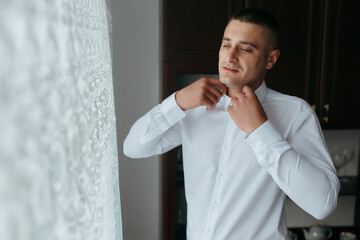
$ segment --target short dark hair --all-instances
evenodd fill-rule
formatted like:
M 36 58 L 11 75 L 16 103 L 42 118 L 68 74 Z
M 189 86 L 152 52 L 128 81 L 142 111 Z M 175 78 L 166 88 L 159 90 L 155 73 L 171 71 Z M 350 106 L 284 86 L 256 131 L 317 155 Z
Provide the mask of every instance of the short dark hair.
M 234 13 L 229 22 L 233 20 L 237 20 L 243 22 L 255 24 L 261 26 L 267 30 L 268 30 L 273 41 L 274 46 L 273 44 L 274 49 L 278 49 L 279 48 L 279 44 L 280 30 L 279 24 L 275 17 L 268 12 L 262 9 L 258 8 L 244 8 L 246 9 L 241 9 Z

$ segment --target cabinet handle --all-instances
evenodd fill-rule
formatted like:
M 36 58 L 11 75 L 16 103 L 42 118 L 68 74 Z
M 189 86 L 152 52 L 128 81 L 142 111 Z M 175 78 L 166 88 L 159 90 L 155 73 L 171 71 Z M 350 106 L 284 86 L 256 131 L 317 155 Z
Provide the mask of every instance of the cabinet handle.
M 323 118 L 324 122 L 327 123 L 328 123 L 329 118 L 328 120 L 329 110 L 329 104 L 325 104 L 324 106 L 325 110 L 326 110 L 325 115 Z
M 324 107 L 326 111 L 327 114 L 329 110 L 329 104 L 325 104 Z
M 315 113 L 316 109 L 316 105 L 314 104 L 312 105 L 311 106 L 312 109 Z

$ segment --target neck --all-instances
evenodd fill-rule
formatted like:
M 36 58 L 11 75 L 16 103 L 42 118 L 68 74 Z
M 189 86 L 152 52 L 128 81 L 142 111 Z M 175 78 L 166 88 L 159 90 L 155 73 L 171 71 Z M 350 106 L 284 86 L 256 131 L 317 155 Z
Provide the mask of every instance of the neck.
M 242 94 L 242 90 L 243 86 L 237 87 L 233 87 L 229 86 L 228 88 L 227 95 L 232 98 L 240 94 Z M 256 84 L 248 84 L 248 86 L 250 86 L 254 93 L 256 89 L 261 86 L 261 85 L 263 81 L 262 81 Z
M 242 88 L 240 89 L 229 88 L 231 87 L 228 88 L 228 93 L 227 93 L 230 98 L 233 98 L 242 93 Z

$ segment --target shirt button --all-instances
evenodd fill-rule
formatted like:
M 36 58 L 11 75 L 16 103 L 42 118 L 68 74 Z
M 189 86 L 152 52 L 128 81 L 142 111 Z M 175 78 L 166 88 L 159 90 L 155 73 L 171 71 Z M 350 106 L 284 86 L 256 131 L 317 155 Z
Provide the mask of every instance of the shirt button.
M 219 180 L 223 180 L 224 179 L 224 175 L 222 174 L 219 175 Z
M 213 205 L 213 207 L 217 207 L 218 203 L 216 202 L 214 202 Z

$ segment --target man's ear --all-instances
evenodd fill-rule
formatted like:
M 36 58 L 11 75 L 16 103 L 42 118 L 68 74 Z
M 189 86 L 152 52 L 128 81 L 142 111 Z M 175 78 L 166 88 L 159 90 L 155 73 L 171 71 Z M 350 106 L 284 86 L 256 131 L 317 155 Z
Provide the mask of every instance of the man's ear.
M 268 56 L 267 62 L 266 69 L 269 70 L 274 66 L 278 59 L 280 55 L 280 50 L 276 49 L 275 50 L 271 50 Z

